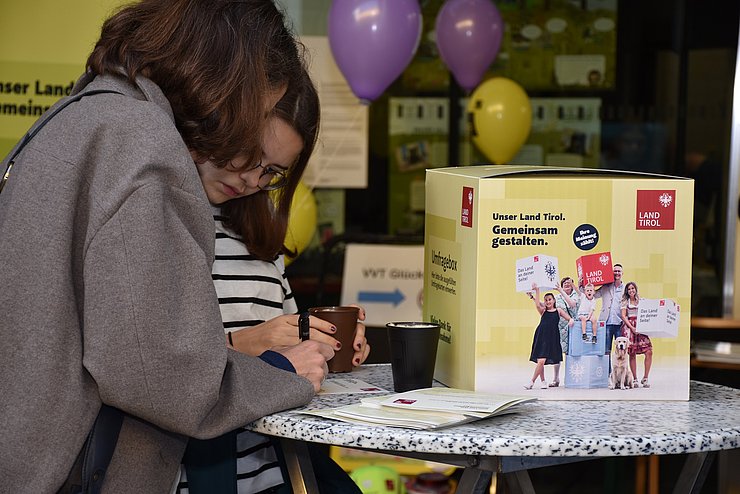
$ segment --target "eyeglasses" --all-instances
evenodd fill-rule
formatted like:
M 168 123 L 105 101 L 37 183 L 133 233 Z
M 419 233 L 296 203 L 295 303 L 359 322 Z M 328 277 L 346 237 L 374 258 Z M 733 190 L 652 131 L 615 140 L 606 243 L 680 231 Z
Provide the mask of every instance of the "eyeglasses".
M 258 183 L 258 187 L 262 190 L 267 191 L 279 189 L 286 185 L 287 181 L 287 177 L 284 171 L 273 167 L 269 165 L 264 166 L 261 160 L 251 169 L 262 168 Z
M 286 185 L 287 181 L 287 177 L 285 171 L 276 168 L 270 165 L 263 165 L 261 159 L 258 163 L 246 170 L 250 172 L 258 168 L 262 168 L 258 181 L 259 190 L 268 191 L 279 189 Z M 237 170 L 230 161 L 226 167 L 232 170 Z

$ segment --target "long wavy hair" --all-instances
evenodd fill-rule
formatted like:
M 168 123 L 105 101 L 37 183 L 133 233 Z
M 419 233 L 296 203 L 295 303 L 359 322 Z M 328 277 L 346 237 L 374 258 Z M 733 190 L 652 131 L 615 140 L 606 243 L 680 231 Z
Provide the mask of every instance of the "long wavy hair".
M 227 217 L 226 226 L 241 236 L 251 255 L 264 260 L 271 261 L 280 253 L 295 256 L 284 244 L 291 203 L 296 189 L 316 144 L 320 120 L 320 106 L 317 91 L 307 72 L 304 71 L 298 83 L 289 87 L 286 93 L 273 110 L 272 115 L 283 120 L 293 128 L 301 138 L 303 145 L 301 152 L 287 173 L 287 182 L 285 186 L 275 191 L 260 191 L 245 197 L 225 202 L 221 208 L 222 214 Z
M 634 281 L 631 281 L 627 283 L 626 282 L 622 296 L 622 302 L 624 306 L 629 302 L 630 298 L 628 292 L 630 286 L 634 286 L 635 290 L 635 301 L 639 304 L 640 298 L 638 288 Z
M 121 68 L 132 83 L 138 74 L 148 78 L 159 86 L 171 104 L 178 129 L 189 149 L 205 159 L 224 166 L 234 156 L 242 155 L 249 158 L 247 162 L 255 162 L 261 154 L 260 140 L 265 124 L 265 99 L 272 91 L 281 90 L 300 78 L 304 65 L 304 50 L 286 26 L 285 17 L 272 1 L 262 0 L 143 0 L 122 8 L 104 23 L 100 38 L 87 61 L 87 69 L 97 74 L 120 74 Z

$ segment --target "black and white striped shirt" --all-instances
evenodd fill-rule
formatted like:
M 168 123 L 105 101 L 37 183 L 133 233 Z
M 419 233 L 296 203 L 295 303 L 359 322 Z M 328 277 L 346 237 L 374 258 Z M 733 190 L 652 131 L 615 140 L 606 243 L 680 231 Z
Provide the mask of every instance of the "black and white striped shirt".
M 239 237 L 224 226 L 222 217 L 215 214 L 216 240 L 212 276 L 218 299 L 225 331 L 247 328 L 284 314 L 293 314 L 297 312 L 297 306 L 285 274 L 284 258 L 280 256 L 271 262 L 262 261 L 253 257 Z M 267 437 L 248 431 L 240 431 L 237 437 L 237 493 L 242 494 L 255 494 L 284 482 L 274 451 Z M 187 480 L 183 471 L 179 487 L 180 494 L 187 493 Z

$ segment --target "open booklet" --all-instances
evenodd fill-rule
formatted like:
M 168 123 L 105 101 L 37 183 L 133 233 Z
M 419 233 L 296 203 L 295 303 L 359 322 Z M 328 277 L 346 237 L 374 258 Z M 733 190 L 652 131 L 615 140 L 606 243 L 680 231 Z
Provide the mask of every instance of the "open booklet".
M 402 393 L 364 398 L 358 403 L 330 409 L 306 409 L 298 412 L 356 424 L 371 425 L 379 425 L 417 429 L 435 429 L 469 422 L 505 413 L 510 413 L 515 405 L 536 400 L 536 398 L 493 394 L 443 387 L 434 387 L 415 390 Z

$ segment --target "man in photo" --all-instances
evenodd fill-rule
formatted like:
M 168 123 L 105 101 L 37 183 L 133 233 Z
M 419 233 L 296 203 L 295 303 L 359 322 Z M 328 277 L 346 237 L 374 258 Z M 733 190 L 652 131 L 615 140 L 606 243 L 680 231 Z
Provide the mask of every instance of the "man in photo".
M 605 355 L 610 355 L 613 341 L 616 337 L 621 336 L 621 328 L 622 324 L 621 313 L 621 301 L 624 290 L 624 284 L 622 281 L 623 269 L 622 265 L 617 263 L 613 267 L 614 282 L 603 285 L 595 292 L 595 298 L 600 298 L 602 301 L 601 311 L 598 320 L 605 321 L 606 327 L 606 338 Z

